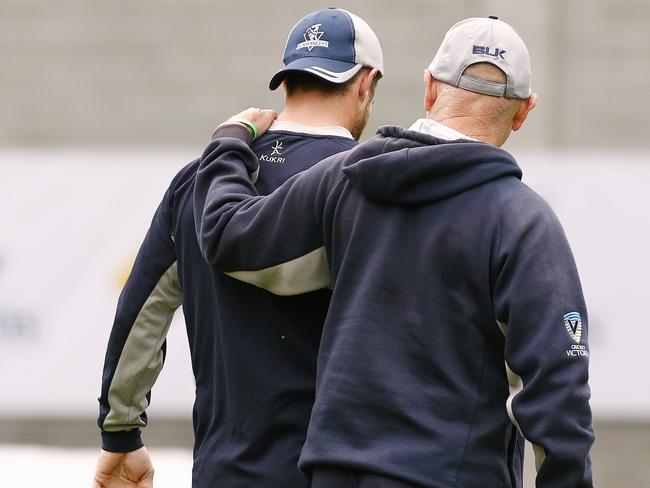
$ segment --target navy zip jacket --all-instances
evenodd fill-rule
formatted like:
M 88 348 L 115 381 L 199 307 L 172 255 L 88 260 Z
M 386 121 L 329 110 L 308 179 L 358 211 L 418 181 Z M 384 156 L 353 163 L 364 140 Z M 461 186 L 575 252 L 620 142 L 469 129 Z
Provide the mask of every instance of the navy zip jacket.
M 201 255 L 194 228 L 192 200 L 196 171 L 199 165 L 198 159 L 181 170 L 173 180 L 156 212 L 119 301 L 104 366 L 98 423 L 102 430 L 102 447 L 108 451 L 125 452 L 141 447 L 140 430 L 147 422 L 145 410 L 150 401 L 150 391 L 163 365 L 166 334 L 175 310 L 182 304 L 186 323 L 196 388 L 193 418 L 195 436 L 193 482 L 194 488 L 233 487 L 307 487 L 309 482 L 300 472 L 297 465 L 314 399 L 317 351 L 330 293 L 320 291 L 297 297 L 279 297 L 221 274 L 208 265 Z M 316 129 L 285 122 L 276 122 L 272 129 L 254 143 L 255 156 L 263 170 L 256 189 L 267 194 L 291 176 L 330 155 L 354 147 L 356 143 L 345 129 L 338 127 Z
M 229 137 L 217 139 L 204 151 L 194 193 L 197 232 L 204 257 L 229 274 L 280 294 L 312 291 L 331 284 L 333 292 L 319 351 L 316 399 L 299 465 L 306 472 L 318 465 L 336 466 L 381 474 L 426 487 L 521 487 L 522 435 L 535 446 L 538 488 L 592 487 L 589 451 L 593 441 L 588 380 L 587 315 L 575 262 L 559 221 L 546 202 L 520 181 L 521 171 L 509 153 L 488 144 L 463 140 L 445 141 L 428 134 L 384 126 L 376 137 L 350 151 L 333 156 L 284 184 L 270 196 L 259 197 L 248 176 L 257 169 L 257 158 L 242 141 Z

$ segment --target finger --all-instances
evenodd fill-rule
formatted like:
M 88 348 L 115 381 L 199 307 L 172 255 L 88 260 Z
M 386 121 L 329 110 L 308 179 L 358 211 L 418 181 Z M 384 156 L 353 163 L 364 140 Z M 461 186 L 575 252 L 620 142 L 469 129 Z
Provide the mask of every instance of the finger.
M 249 108 L 239 113 L 234 115 L 227 120 L 227 122 L 235 122 L 240 119 L 242 119 L 242 118 L 247 120 L 252 121 L 253 117 L 256 112 L 260 110 L 259 108 L 253 107 L 249 107 Z
M 254 116 L 262 109 L 260 109 L 256 107 L 250 107 L 238 115 L 242 118 L 244 118 L 248 120 L 253 120 Z
M 277 114 L 274 110 L 266 109 L 255 113 L 254 117 L 252 122 L 257 126 L 258 132 L 260 134 L 264 133 L 270 126 L 277 117 Z
M 260 128 L 265 125 L 270 125 L 274 121 L 277 116 L 277 112 L 270 110 L 266 110 L 260 112 L 255 116 L 254 121 L 258 126 Z

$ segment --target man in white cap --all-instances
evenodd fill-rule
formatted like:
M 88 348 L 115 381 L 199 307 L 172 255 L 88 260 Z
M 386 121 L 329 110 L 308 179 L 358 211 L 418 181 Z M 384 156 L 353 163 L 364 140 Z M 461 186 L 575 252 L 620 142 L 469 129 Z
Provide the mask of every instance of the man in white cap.
M 194 192 L 196 230 L 203 255 L 224 272 L 279 294 L 294 294 L 332 285 L 333 295 L 322 336 L 319 356 L 316 399 L 299 466 L 313 477 L 313 488 L 380 487 L 482 488 L 522 486 L 523 438 L 534 444 L 538 488 L 592 487 L 589 451 L 594 439 L 589 402 L 587 314 L 574 259 L 558 219 L 545 201 L 521 182 L 521 171 L 512 156 L 499 148 L 513 130 L 518 130 L 537 101 L 532 91 L 529 55 L 524 42 L 509 25 L 493 17 L 467 19 L 451 27 L 424 77 L 426 116 L 408 130 L 390 126 L 380 128 L 376 137 L 345 153 L 330 157 L 265 197 L 258 196 L 248 177 L 257 170 L 258 160 L 244 142 L 221 134 L 246 138 L 249 130 L 231 122 L 219 128 L 203 156 Z M 245 111 L 242 116 L 263 128 L 275 117 L 272 111 Z
M 192 201 L 195 174 L 199 164 L 198 159 L 182 169 L 172 181 L 156 213 L 120 299 L 108 345 L 102 380 L 99 419 L 103 446 L 95 475 L 95 487 L 151 487 L 154 470 L 139 433 L 146 425 L 150 391 L 164 363 L 166 333 L 176 308 L 183 306 L 196 384 L 194 415 L 195 442 L 192 481 L 193 488 L 234 487 L 278 488 L 308 487 L 309 481 L 298 471 L 297 462 L 306 432 L 314 396 L 318 344 L 331 293 L 323 290 L 299 297 L 281 298 L 223 275 L 203 261 L 195 234 Z M 324 9 L 308 14 L 293 27 L 286 43 L 283 68 L 270 81 L 271 90 L 283 84 L 286 94 L 284 111 L 264 136 L 250 138 L 261 171 L 256 190 L 265 195 L 295 174 L 328 156 L 354 147 L 367 121 L 377 80 L 383 73 L 383 55 L 377 38 L 365 21 L 343 9 Z

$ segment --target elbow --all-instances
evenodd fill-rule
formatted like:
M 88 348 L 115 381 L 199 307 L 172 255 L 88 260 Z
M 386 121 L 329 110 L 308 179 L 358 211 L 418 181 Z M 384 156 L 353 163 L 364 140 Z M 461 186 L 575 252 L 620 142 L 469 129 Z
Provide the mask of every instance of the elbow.
M 219 249 L 220 233 L 219 221 L 214 219 L 214 215 L 209 212 L 202 203 L 195 200 L 194 209 L 195 234 L 200 252 L 205 261 L 212 265 L 216 265 L 216 260 Z
M 219 248 L 218 243 L 218 239 L 212 234 L 208 232 L 202 231 L 199 236 L 199 245 L 201 253 L 205 261 L 214 266 L 218 264 L 218 252 Z

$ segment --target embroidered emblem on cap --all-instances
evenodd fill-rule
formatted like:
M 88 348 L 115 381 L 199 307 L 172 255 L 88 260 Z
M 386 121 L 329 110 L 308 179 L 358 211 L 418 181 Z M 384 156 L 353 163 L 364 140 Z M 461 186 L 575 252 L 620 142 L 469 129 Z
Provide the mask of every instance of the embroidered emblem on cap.
M 296 50 L 307 48 L 311 52 L 314 47 L 320 47 L 329 48 L 329 41 L 321 39 L 325 32 L 319 30 L 322 24 L 314 24 L 307 29 L 303 35 L 305 42 L 302 42 L 297 45 Z
M 490 52 L 491 47 L 485 46 L 480 46 L 474 45 L 472 49 L 472 54 L 477 54 L 490 56 L 496 58 L 506 59 L 503 55 L 507 52 L 505 50 L 498 48 L 494 48 L 494 53 Z

